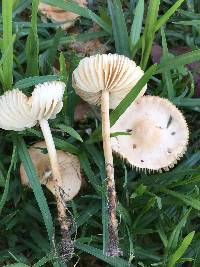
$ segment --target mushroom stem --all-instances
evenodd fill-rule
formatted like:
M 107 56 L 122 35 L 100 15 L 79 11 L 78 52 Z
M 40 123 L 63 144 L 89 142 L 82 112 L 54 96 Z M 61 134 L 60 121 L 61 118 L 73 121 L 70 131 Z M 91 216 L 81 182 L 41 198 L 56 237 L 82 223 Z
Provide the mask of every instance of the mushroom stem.
M 121 255 L 121 253 L 118 247 L 118 224 L 116 216 L 116 195 L 114 175 L 113 159 L 112 152 L 110 136 L 110 129 L 109 106 L 109 91 L 104 90 L 102 92 L 101 101 L 101 105 L 102 127 L 102 131 L 103 147 L 105 160 L 105 164 L 107 180 L 108 203 L 108 208 L 109 220 L 108 225 L 109 237 L 109 241 L 106 254 L 109 256 L 117 256 Z
M 46 144 L 49 157 L 53 176 L 53 180 L 55 181 L 55 194 L 57 206 L 58 214 L 58 219 L 60 224 L 62 240 L 63 247 L 66 247 L 66 242 L 71 246 L 72 246 L 72 242 L 70 236 L 70 227 L 71 223 L 69 219 L 67 218 L 66 211 L 62 195 L 61 194 L 62 187 L 60 183 L 58 182 L 62 180 L 59 168 L 57 155 L 55 146 L 51 132 L 48 122 L 46 119 L 41 119 L 39 122 Z

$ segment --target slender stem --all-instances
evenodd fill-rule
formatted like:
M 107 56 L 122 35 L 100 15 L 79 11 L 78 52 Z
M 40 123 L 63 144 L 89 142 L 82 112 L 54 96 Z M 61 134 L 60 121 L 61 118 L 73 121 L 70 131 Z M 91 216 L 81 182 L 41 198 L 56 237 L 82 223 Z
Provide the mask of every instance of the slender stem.
M 108 202 L 109 226 L 108 224 L 109 237 L 109 241 L 107 251 L 106 255 L 110 256 L 117 256 L 121 255 L 121 253 L 118 247 L 118 224 L 116 216 L 116 194 L 114 176 L 113 158 L 112 154 L 112 150 L 110 140 L 110 130 L 109 107 L 109 92 L 107 91 L 102 91 L 101 101 L 101 105 L 102 127 L 102 134 L 104 154 L 105 160 L 105 164 L 107 180 Z
M 72 242 L 70 236 L 70 229 L 71 221 L 67 218 L 66 211 L 66 210 L 61 193 L 62 185 L 61 183 L 62 179 L 59 168 L 57 155 L 55 146 L 51 132 L 49 125 L 47 120 L 43 119 L 39 121 L 41 129 L 43 133 L 45 140 L 49 157 L 54 181 L 56 202 L 57 204 L 58 215 L 58 219 L 60 224 L 62 238 L 62 242 L 66 243 L 62 246 L 67 249 L 66 241 L 69 246 L 72 246 Z

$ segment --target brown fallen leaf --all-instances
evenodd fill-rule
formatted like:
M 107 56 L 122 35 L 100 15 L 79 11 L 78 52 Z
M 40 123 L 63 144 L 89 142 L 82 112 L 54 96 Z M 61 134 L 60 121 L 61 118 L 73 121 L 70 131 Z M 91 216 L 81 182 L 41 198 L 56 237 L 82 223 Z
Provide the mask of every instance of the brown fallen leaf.
M 78 14 L 72 13 L 73 12 L 63 10 L 57 7 L 52 6 L 44 3 L 40 3 L 38 8 L 40 12 L 43 16 L 42 18 L 44 19 L 47 18 L 53 21 L 53 22 L 64 23 L 60 26 L 65 30 L 66 30 L 72 26 L 73 26 L 75 21 L 79 16 Z M 85 0 L 73 0 L 81 6 L 83 7 L 87 5 L 87 1 Z

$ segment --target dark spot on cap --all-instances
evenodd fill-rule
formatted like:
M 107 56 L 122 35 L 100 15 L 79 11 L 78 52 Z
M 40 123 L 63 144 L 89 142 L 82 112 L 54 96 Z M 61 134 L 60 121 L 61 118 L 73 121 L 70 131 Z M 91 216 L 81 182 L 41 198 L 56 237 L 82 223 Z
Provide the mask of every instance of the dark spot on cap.
M 176 133 L 177 132 L 172 132 L 171 135 L 175 135 Z
M 141 162 L 144 162 L 144 160 L 141 160 Z
M 136 149 L 137 148 L 136 144 L 133 144 L 133 149 Z
M 167 151 L 170 155 L 172 153 L 171 149 L 168 149 Z

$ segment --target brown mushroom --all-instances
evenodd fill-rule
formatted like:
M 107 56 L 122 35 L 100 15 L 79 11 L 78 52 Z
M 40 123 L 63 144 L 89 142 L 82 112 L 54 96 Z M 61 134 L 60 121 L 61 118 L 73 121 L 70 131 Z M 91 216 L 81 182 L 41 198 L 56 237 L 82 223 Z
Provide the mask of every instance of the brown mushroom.
M 79 16 L 78 14 L 72 13 L 73 12 L 63 10 L 60 8 L 43 3 L 40 3 L 38 8 L 41 13 L 44 17 L 45 18 L 51 19 L 53 22 L 62 23 L 61 27 L 65 30 L 66 30 L 72 26 L 73 26 L 74 22 Z M 83 7 L 87 5 L 87 1 L 85 0 L 75 0 L 76 3 Z
M 69 153 L 66 153 L 60 150 L 57 150 L 58 164 L 60 169 L 61 177 L 61 181 L 58 182 L 61 186 L 63 201 L 68 201 L 73 199 L 78 193 L 80 189 L 82 180 L 81 177 L 80 164 L 79 160 L 76 156 Z M 55 182 L 52 176 L 52 171 L 50 162 L 48 154 L 44 153 L 44 149 L 47 149 L 45 142 L 41 141 L 43 142 L 38 142 L 31 146 L 28 151 L 36 170 L 37 174 L 40 179 L 41 184 L 44 184 L 55 196 Z M 20 167 L 20 171 L 21 181 L 23 185 L 30 185 L 23 165 L 23 162 Z

